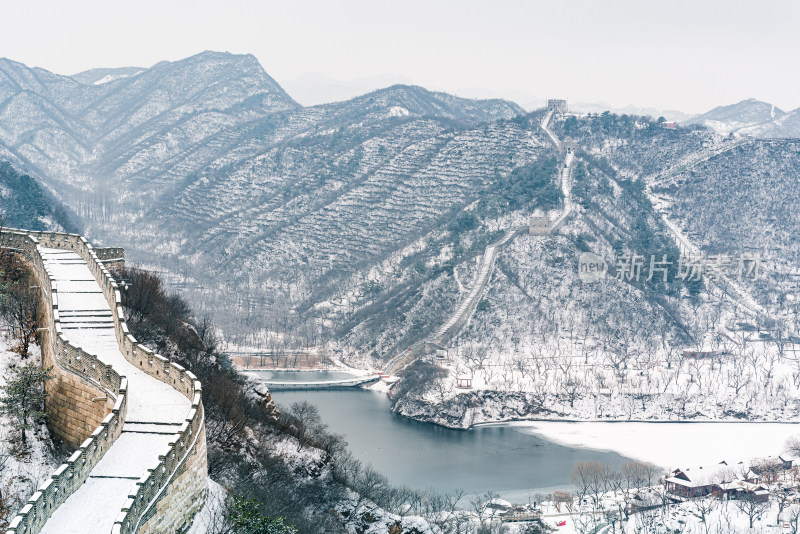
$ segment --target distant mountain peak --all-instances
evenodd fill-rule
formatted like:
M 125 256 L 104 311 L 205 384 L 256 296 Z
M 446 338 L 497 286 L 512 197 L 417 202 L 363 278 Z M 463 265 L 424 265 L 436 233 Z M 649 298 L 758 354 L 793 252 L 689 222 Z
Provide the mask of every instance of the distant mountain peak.
M 749 98 L 733 104 L 716 107 L 705 113 L 694 117 L 693 120 L 706 119 L 717 119 L 717 120 L 734 118 L 747 119 L 771 118 L 775 116 L 785 115 L 784 111 L 770 103 L 753 98 Z
M 356 98 L 351 101 L 355 105 L 366 107 L 376 107 L 387 110 L 390 116 L 406 116 L 410 115 L 438 117 L 470 122 L 478 122 L 491 121 L 503 118 L 511 118 L 525 113 L 524 109 L 510 101 L 499 99 L 491 99 L 487 100 L 462 98 L 447 93 L 431 91 L 420 86 L 405 84 L 395 84 L 388 87 L 376 90 Z M 398 113 L 399 109 L 406 110 Z
M 692 118 L 689 122 L 703 125 L 724 134 L 771 121 L 786 115 L 784 111 L 770 103 L 753 98 L 749 98 L 734 104 L 719 106 L 707 112 Z
M 99 68 L 91 69 L 74 74 L 69 77 L 85 85 L 98 85 L 123 78 L 128 78 L 144 71 L 145 68 L 129 66 L 131 67 L 107 68 Z

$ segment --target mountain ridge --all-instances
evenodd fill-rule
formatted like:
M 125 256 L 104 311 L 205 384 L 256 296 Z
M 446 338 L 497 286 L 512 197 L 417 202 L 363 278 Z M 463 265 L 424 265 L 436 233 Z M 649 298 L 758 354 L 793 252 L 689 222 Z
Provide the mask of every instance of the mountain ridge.
M 749 98 L 733 104 L 718 106 L 702 114 L 694 116 L 685 123 L 690 124 L 700 124 L 724 135 L 733 134 L 742 134 L 757 137 L 800 137 L 800 128 L 787 128 L 782 126 L 786 116 L 800 114 L 800 109 L 787 112 L 767 102 L 760 101 L 754 98 Z M 774 133 L 779 132 L 783 135 L 778 135 Z
M 256 345 L 275 331 L 292 330 L 286 335 L 296 341 L 310 331 L 337 332 L 337 343 L 385 356 L 436 327 L 433 309 L 446 314 L 461 286 L 451 278 L 456 271 L 469 280 L 469 262 L 503 229 L 524 227 L 528 215 L 541 207 L 536 195 L 519 202 L 508 197 L 516 179 L 532 176 L 558 153 L 540 126 L 544 110 L 527 113 L 510 101 L 466 99 L 401 83 L 344 101 L 305 107 L 292 100 L 251 55 L 205 52 L 176 62 L 159 63 L 134 75 L 92 86 L 54 75 L 39 83 L 20 65 L 0 91 L 15 95 L 15 113 L 0 113 L 0 155 L 38 178 L 80 217 L 90 238 L 126 247 L 130 259 L 160 271 L 189 298 L 200 313 L 213 315 L 232 341 Z M 608 194 L 616 189 L 624 200 L 637 191 L 623 179 L 626 168 L 640 168 L 644 176 L 719 144 L 722 138 L 699 127 L 670 130 L 645 117 L 607 114 L 585 118 L 563 117 L 558 120 L 559 136 L 577 138 L 593 179 L 604 183 L 596 199 L 584 198 L 586 214 L 564 230 L 611 245 L 632 240 L 627 225 L 649 226 L 654 233 L 663 231 L 656 218 L 641 221 L 642 199 L 625 203 Z M 525 266 L 516 261 L 508 276 L 513 280 Z M 561 241 L 563 258 L 576 248 Z M 463 217 L 474 218 L 475 226 L 462 226 Z M 54 96 L 37 96 L 36 89 Z

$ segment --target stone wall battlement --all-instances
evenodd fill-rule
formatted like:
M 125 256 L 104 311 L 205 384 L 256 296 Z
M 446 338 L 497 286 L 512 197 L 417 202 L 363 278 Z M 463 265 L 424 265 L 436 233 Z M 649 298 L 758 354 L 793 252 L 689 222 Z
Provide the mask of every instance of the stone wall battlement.
M 172 532 L 184 527 L 187 520 L 200 506 L 205 495 L 205 480 L 206 472 L 204 414 L 201 385 L 194 374 L 141 345 L 130 333 L 123 313 L 119 289 L 116 282 L 86 239 L 79 235 L 49 232 L 36 232 L 2 229 L 3 246 L 18 249 L 33 266 L 40 283 L 43 299 L 46 303 L 47 339 L 42 343 L 43 353 L 50 355 L 56 373 L 80 382 L 80 386 L 95 390 L 113 402 L 101 423 L 83 442 L 66 463 L 59 467 L 31 498 L 10 524 L 6 534 L 37 534 L 56 508 L 84 483 L 92 469 L 121 433 L 127 411 L 127 379 L 96 357 L 69 343 L 63 336 L 58 307 L 58 290 L 52 274 L 48 271 L 41 248 L 52 248 L 73 251 L 86 262 L 112 312 L 114 329 L 120 352 L 133 365 L 152 377 L 170 386 L 189 400 L 191 405 L 174 441 L 158 456 L 158 461 L 134 485 L 113 526 L 112 534 Z M 167 525 L 160 516 L 175 515 L 163 501 L 193 502 L 178 520 L 183 524 Z M 70 427 L 69 421 L 50 421 L 56 432 L 63 432 L 68 439 L 71 432 L 80 432 L 80 427 Z M 105 259 L 117 260 L 122 249 L 102 249 Z M 80 395 L 63 397 L 67 414 Z M 50 419 L 62 419 L 57 409 Z M 187 471 L 195 477 L 187 479 Z

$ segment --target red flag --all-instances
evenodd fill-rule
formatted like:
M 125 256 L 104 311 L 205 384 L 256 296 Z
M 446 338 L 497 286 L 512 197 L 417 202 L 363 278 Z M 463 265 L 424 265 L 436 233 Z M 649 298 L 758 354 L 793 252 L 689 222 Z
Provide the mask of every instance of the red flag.
M 566 520 L 562 521 L 561 522 L 556 524 L 556 526 L 560 527 L 562 526 L 566 526 Z

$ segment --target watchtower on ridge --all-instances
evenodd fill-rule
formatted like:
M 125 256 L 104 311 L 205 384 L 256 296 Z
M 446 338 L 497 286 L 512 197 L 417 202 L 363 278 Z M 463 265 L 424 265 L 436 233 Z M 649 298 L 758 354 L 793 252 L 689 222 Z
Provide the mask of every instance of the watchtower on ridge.
M 557 113 L 565 113 L 568 111 L 567 100 L 563 99 L 551 99 L 547 98 L 547 111 L 553 111 Z
M 531 216 L 529 219 L 529 235 L 550 235 L 552 228 L 552 224 L 548 216 Z

